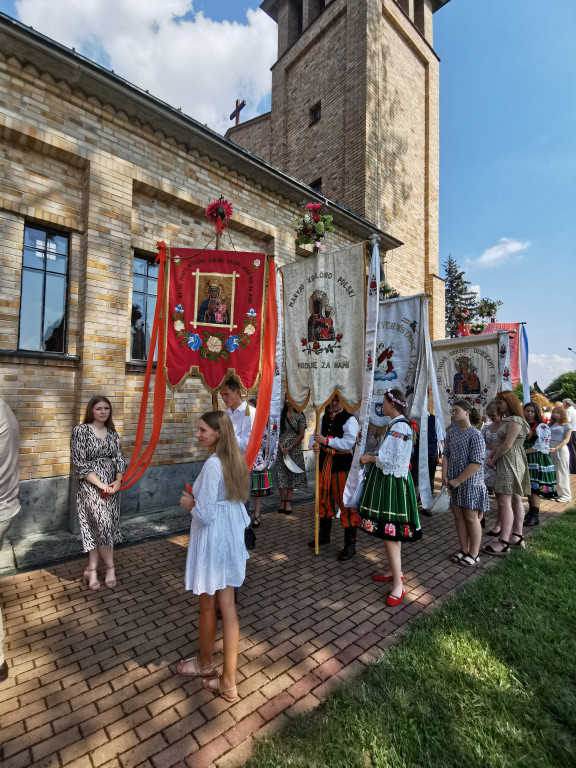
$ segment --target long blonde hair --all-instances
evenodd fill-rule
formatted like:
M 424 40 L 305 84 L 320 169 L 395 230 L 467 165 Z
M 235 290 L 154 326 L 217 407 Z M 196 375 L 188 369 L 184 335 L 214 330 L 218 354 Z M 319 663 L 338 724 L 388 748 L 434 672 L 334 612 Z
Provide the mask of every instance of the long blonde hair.
M 221 433 L 216 445 L 215 452 L 220 459 L 225 483 L 227 500 L 235 502 L 246 502 L 250 488 L 250 476 L 245 459 L 238 445 L 230 417 L 222 409 L 205 413 L 200 418 L 212 429 Z

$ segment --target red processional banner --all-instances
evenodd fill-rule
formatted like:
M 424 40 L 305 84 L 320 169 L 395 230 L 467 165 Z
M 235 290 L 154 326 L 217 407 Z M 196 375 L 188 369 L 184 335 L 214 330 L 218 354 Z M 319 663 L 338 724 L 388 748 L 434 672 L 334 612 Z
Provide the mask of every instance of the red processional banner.
M 488 323 L 480 335 L 498 332 L 508 332 L 510 341 L 510 365 L 511 381 L 512 389 L 520 380 L 520 362 L 519 353 L 520 335 L 521 323 L 503 323 L 495 322 L 493 323 Z M 467 330 L 471 326 L 466 326 Z
M 190 375 L 200 378 L 209 391 L 216 392 L 229 375 L 234 375 L 246 391 L 254 390 L 258 383 L 261 370 L 265 325 L 266 300 L 269 271 L 267 256 L 263 253 L 175 248 L 170 248 L 168 258 L 168 271 L 165 313 L 166 321 L 166 376 L 168 384 L 172 389 L 178 389 Z

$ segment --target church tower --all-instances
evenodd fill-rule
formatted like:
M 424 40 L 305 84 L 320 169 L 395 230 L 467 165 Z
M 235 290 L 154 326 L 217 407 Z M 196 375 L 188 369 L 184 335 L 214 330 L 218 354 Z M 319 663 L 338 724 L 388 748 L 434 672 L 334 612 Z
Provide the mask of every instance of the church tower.
M 260 7 L 278 23 L 278 59 L 272 69 L 271 112 L 228 130 L 227 137 L 370 221 L 405 244 L 386 255 L 386 278 L 403 296 L 426 291 L 431 292 L 431 337 L 444 338 L 444 283 L 438 276 L 439 102 L 439 60 L 433 49 L 433 14 L 449 0 L 264 0 Z

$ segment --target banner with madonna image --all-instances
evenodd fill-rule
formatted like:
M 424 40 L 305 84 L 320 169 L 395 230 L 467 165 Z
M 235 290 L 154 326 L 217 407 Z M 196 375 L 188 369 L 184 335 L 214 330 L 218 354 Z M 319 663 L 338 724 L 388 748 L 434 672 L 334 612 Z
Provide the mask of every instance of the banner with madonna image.
M 451 407 L 456 400 L 464 399 L 483 415 L 487 405 L 496 395 L 502 386 L 501 349 L 505 334 L 494 333 L 439 340 L 432 343 L 435 374 L 440 394 L 443 420 L 446 425 L 451 422 Z
M 302 411 L 310 399 L 317 412 L 337 394 L 348 410 L 357 410 L 362 396 L 362 372 L 365 366 L 364 349 L 366 298 L 366 266 L 365 243 L 359 243 L 331 253 L 322 253 L 281 267 L 284 296 L 284 326 L 287 388 L 288 396 L 298 411 Z
M 265 328 L 265 301 L 269 269 L 267 256 L 263 253 L 253 253 L 202 249 L 170 248 L 168 255 L 168 288 L 166 296 L 166 359 L 165 368 L 168 385 L 174 390 L 179 389 L 190 376 L 199 377 L 206 388 L 213 393 L 217 391 L 225 379 L 233 374 L 246 391 L 255 391 L 260 376 Z

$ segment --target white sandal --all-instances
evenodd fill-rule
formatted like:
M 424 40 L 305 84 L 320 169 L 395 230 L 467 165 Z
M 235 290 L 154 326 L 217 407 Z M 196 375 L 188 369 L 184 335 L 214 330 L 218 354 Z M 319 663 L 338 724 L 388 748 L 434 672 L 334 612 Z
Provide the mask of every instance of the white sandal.
M 184 676 L 195 678 L 207 678 L 217 676 L 217 673 L 213 665 L 208 665 L 201 667 L 198 664 L 197 657 L 193 657 L 181 660 L 177 666 L 178 673 Z M 195 670 L 191 672 L 187 672 L 183 671 L 183 665 L 189 662 L 195 662 Z M 203 671 L 205 670 L 212 670 L 210 671 Z

